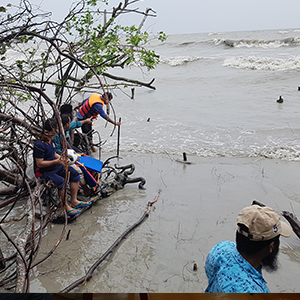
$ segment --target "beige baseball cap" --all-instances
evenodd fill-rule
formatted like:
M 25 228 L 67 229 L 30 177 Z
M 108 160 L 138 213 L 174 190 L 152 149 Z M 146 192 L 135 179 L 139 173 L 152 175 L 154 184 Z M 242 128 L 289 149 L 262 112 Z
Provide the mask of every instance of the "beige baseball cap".
M 279 235 L 287 237 L 291 236 L 292 232 L 291 227 L 286 223 L 281 221 L 279 216 L 272 208 L 265 206 L 264 207 L 257 205 L 250 205 L 252 206 L 245 207 L 239 214 L 237 218 L 237 223 L 245 225 L 249 229 L 249 233 L 242 230 L 238 227 L 238 232 L 249 238 L 251 240 L 256 241 L 269 240 Z

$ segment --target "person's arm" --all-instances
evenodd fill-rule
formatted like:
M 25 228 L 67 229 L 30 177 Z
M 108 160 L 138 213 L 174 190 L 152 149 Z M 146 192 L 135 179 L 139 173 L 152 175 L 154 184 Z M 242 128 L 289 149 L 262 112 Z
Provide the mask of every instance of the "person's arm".
M 101 117 L 105 119 L 109 122 L 117 126 L 119 126 L 122 124 L 119 122 L 115 122 L 104 112 L 103 107 L 101 104 L 95 103 L 97 104 L 94 104 L 93 106 L 97 112 L 99 113 Z M 95 105 L 95 108 L 94 106 Z
M 53 160 L 47 161 L 49 160 L 44 160 L 44 158 L 35 158 L 36 160 L 37 167 L 41 168 L 45 168 L 58 164 L 63 164 L 62 158 L 59 154 L 55 153 L 55 159 Z
M 86 123 L 90 124 L 94 121 L 92 121 L 93 117 L 90 117 L 90 118 L 83 120 L 78 121 L 82 124 L 82 125 Z
M 108 115 L 106 118 L 107 121 L 117 126 L 120 126 L 121 124 L 121 122 L 114 122 Z

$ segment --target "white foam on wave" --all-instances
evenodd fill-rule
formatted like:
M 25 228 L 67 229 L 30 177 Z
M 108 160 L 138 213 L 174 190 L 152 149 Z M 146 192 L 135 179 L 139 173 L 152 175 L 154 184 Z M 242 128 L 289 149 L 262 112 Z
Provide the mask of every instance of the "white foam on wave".
M 189 147 L 190 143 L 188 142 L 183 144 L 179 147 L 175 145 L 169 145 L 166 148 L 162 140 L 161 140 L 159 144 L 157 139 L 155 148 L 152 143 L 148 142 L 142 143 L 135 141 L 131 141 L 131 144 L 129 145 L 122 144 L 122 148 L 121 150 L 125 152 L 153 154 L 163 154 L 167 153 L 171 155 L 175 155 L 180 156 L 183 152 L 187 152 L 189 156 L 190 155 L 195 155 L 195 156 L 212 158 L 217 157 L 231 157 L 248 158 L 246 157 L 256 158 L 279 159 L 285 161 L 300 161 L 300 149 L 298 150 L 292 147 L 286 147 L 282 146 L 274 147 L 261 147 L 263 148 L 256 147 L 245 149 L 247 148 L 241 148 L 235 147 L 231 148 L 223 147 L 217 147 L 212 145 L 208 145 L 196 148 Z M 105 151 L 114 153 L 117 149 L 113 146 L 108 144 L 104 146 L 106 147 Z
M 173 57 L 162 59 L 159 61 L 164 64 L 168 64 L 172 66 L 177 66 L 185 64 L 191 62 L 200 60 L 205 58 L 199 57 L 181 56 L 175 56 L 177 57 Z
M 264 70 L 279 71 L 300 69 L 300 58 L 291 59 L 293 58 L 286 59 L 276 58 L 264 57 L 260 57 L 250 56 L 248 57 L 234 57 L 226 58 L 223 64 L 223 66 L 236 68 L 241 69 Z
M 186 127 L 178 121 L 171 124 L 165 125 L 161 124 L 156 126 L 149 132 L 143 132 L 143 135 L 129 137 L 122 141 L 121 146 L 121 151 L 137 153 L 162 154 L 167 154 L 180 156 L 184 151 L 189 155 L 193 155 L 201 157 L 220 157 L 259 158 L 278 159 L 288 161 L 300 161 L 300 147 L 297 139 L 286 138 L 286 133 L 283 131 L 280 137 L 273 135 L 277 132 L 261 132 L 240 130 L 236 131 L 230 131 L 224 128 L 219 128 L 213 131 L 202 128 L 196 130 Z M 110 139 L 105 145 L 105 152 L 116 152 L 116 144 L 114 139 Z
M 224 43 L 226 46 L 238 48 L 262 48 L 266 49 L 270 48 L 270 49 L 274 48 L 285 47 L 291 46 L 300 45 L 300 38 L 296 37 L 290 37 L 292 38 L 279 39 L 269 40 L 247 39 L 234 40 L 226 39 L 214 39 L 214 41 L 213 41 L 215 45 L 219 45 Z
M 284 147 L 276 146 L 278 147 L 270 148 L 266 147 L 259 150 L 256 152 L 254 152 L 250 155 L 253 157 L 258 157 L 256 156 L 272 159 L 277 159 L 289 161 L 300 161 L 300 150 L 298 150 L 292 147 Z

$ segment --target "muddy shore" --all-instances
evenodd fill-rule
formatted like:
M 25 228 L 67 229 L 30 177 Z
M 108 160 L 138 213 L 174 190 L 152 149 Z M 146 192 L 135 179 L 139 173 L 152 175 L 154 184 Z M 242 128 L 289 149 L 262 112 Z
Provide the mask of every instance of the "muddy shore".
M 189 164 L 181 163 L 182 157 L 172 157 L 168 155 L 150 155 L 124 154 L 118 163 L 124 165 L 131 163 L 135 164 L 136 169 L 132 177 L 144 177 L 146 181 L 146 190 L 139 190 L 136 184 L 129 184 L 109 197 L 98 202 L 67 227 L 71 230 L 69 240 L 64 240 L 53 255 L 42 264 L 35 268 L 31 278 L 31 292 L 58 292 L 82 276 L 89 268 L 113 243 L 125 230 L 139 219 L 147 208 L 147 203 L 155 198 L 160 188 L 162 192 L 158 200 L 152 208 L 149 218 L 130 234 L 113 255 L 99 267 L 90 281 L 72 292 L 114 292 L 119 293 L 162 292 L 179 293 L 183 292 L 200 293 L 205 290 L 207 283 L 204 267 L 206 257 L 210 249 L 218 242 L 224 240 L 234 240 L 237 214 L 243 207 L 251 204 L 254 199 L 272 207 L 278 213 L 284 210 L 292 212 L 300 218 L 300 169 L 297 162 L 251 158 L 203 158 L 188 156 Z M 263 273 L 271 292 L 300 292 L 298 277 L 300 266 L 300 241 L 294 233 L 289 239 L 281 238 L 279 261 L 281 267 L 275 274 Z M 44 238 L 40 255 L 47 253 L 53 246 L 62 229 L 61 224 L 50 225 Z

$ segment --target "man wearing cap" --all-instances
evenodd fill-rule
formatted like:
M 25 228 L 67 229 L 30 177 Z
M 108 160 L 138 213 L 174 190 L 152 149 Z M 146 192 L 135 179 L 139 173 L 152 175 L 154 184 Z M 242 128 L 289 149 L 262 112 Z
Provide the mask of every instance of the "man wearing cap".
M 279 216 L 270 207 L 255 205 L 251 205 L 243 209 L 239 214 L 237 220 L 236 243 L 229 241 L 223 241 L 214 246 L 208 255 L 205 265 L 205 269 L 209 284 L 205 291 L 208 293 L 269 293 L 270 291 L 266 284 L 261 272 L 262 268 L 268 271 L 274 271 L 278 268 L 276 261 L 280 243 L 279 239 L 280 235 L 287 237 L 291 236 L 291 227 L 286 223 L 280 221 Z

